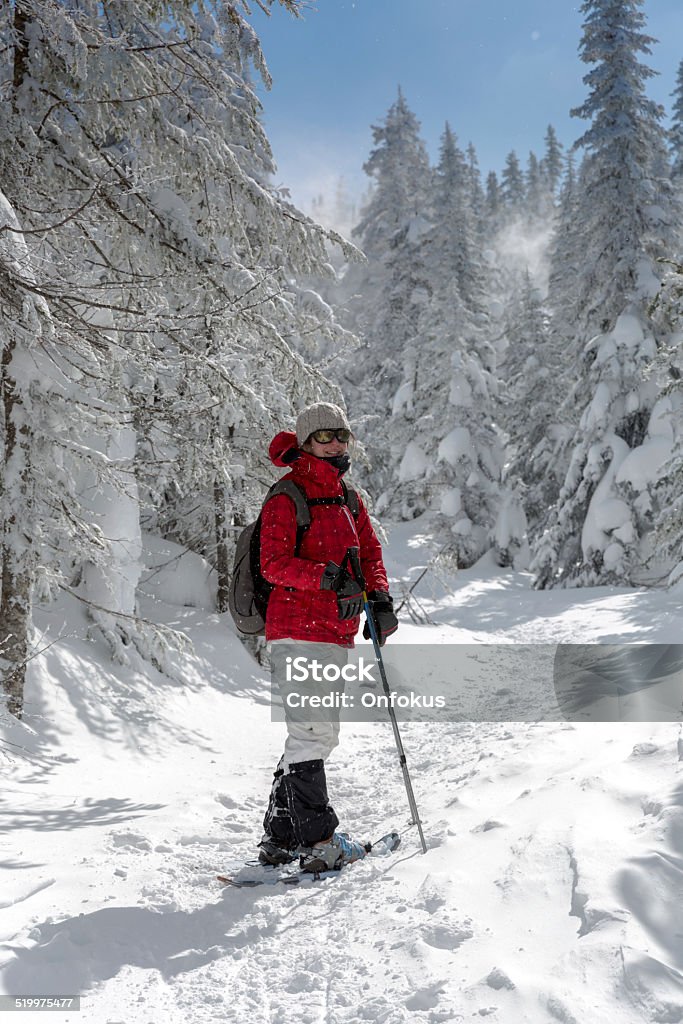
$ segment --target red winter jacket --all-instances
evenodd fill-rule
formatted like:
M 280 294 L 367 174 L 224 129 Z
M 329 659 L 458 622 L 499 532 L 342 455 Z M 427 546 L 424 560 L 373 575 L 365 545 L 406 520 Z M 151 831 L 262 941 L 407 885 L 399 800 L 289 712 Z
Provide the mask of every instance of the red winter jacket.
M 341 563 L 349 546 L 359 546 L 361 565 L 368 591 L 389 589 L 380 545 L 362 501 L 357 522 L 346 505 L 315 505 L 310 508 L 311 525 L 304 533 L 298 556 L 294 556 L 297 527 L 294 503 L 287 495 L 276 495 L 264 505 L 261 520 L 261 569 L 264 577 L 275 586 L 268 603 L 266 623 L 266 640 L 295 639 L 332 643 L 351 648 L 361 619 L 339 620 L 335 592 L 320 589 L 323 572 L 328 562 Z M 341 496 L 343 492 L 338 471 L 325 461 L 298 450 L 295 433 L 281 432 L 272 441 L 269 452 L 275 466 L 291 465 L 291 471 L 285 478 L 291 479 L 303 488 L 308 498 Z

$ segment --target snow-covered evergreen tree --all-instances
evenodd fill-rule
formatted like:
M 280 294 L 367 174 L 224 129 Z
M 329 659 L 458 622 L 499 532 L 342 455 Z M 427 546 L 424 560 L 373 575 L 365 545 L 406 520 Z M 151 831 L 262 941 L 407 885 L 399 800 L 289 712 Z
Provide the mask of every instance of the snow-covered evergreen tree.
M 503 207 L 503 197 L 498 177 L 495 171 L 490 171 L 486 177 L 485 209 L 488 228 L 490 232 L 495 232 L 499 228 L 501 220 Z
M 386 252 L 387 243 L 417 218 L 423 217 L 426 192 L 429 184 L 429 162 L 425 146 L 420 135 L 420 124 L 408 105 L 400 88 L 397 100 L 390 108 L 383 122 L 372 129 L 375 147 L 364 165 L 364 171 L 376 183 L 369 203 L 362 211 L 361 219 L 354 232 L 369 260 L 382 260 Z
M 674 101 L 672 112 L 672 121 L 669 133 L 669 142 L 672 160 L 672 177 L 679 188 L 683 188 L 683 61 L 681 61 L 678 68 L 675 90 L 672 94 Z
M 430 226 L 423 236 L 422 252 L 432 290 L 443 290 L 455 273 L 458 292 L 468 310 L 472 313 L 483 312 L 485 284 L 485 271 L 479 249 L 479 241 L 472 204 L 474 195 L 471 169 L 457 143 L 456 137 L 447 122 L 441 139 L 439 160 L 432 176 L 428 213 Z
M 0 174 L 15 232 L 23 234 L 35 282 L 11 267 L 10 286 L 38 297 L 57 328 L 40 342 L 46 368 L 37 394 L 34 379 L 12 369 L 20 328 L 16 304 L 7 308 L 2 355 L 6 384 L 5 416 L 25 416 L 31 408 L 30 473 L 41 481 L 31 525 L 36 564 L 30 578 L 66 585 L 89 606 L 119 658 L 142 638 L 135 620 L 140 500 L 165 513 L 173 505 L 180 531 L 193 525 L 182 498 L 191 497 L 210 527 L 199 548 L 211 546 L 217 530 L 216 492 L 241 496 L 249 445 L 244 427 L 264 437 L 321 386 L 299 352 L 312 332 L 335 346 L 344 337 L 328 309 L 294 280 L 325 268 L 327 235 L 268 185 L 273 163 L 250 79 L 251 64 L 270 82 L 252 27 L 232 4 L 155 2 L 63 5 L 24 0 L 0 9 L 3 90 L 0 123 Z M 2 603 L 8 608 L 25 589 L 21 573 L 3 577 Z M 230 440 L 241 431 L 246 437 L 240 451 Z M 12 463 L 5 451 L 4 481 Z M 15 513 L 3 508 L 5 527 Z
M 543 523 L 548 511 L 556 502 L 562 480 L 559 475 L 558 455 L 564 434 L 557 418 L 561 397 L 558 387 L 558 368 L 549 333 L 548 315 L 538 290 L 527 271 L 506 318 L 506 355 L 500 372 L 505 383 L 501 398 L 502 424 L 508 436 L 506 479 L 511 482 L 519 481 L 522 486 L 519 491 L 524 507 L 532 540 Z
M 485 231 L 485 217 L 486 199 L 481 180 L 481 175 L 478 157 L 474 146 L 470 141 L 466 151 L 469 191 L 469 202 L 475 230 L 481 238 Z
M 577 287 L 573 294 L 574 316 L 566 309 L 563 316 L 579 325 L 573 332 L 580 345 L 580 373 L 566 405 L 582 410 L 569 448 L 569 466 L 556 509 L 537 549 L 534 564 L 540 588 L 558 581 L 585 584 L 633 580 L 645 553 L 644 536 L 651 530 L 654 516 L 653 495 L 666 446 L 657 409 L 657 385 L 647 370 L 656 353 L 657 344 L 646 308 L 658 286 L 657 258 L 672 247 L 675 213 L 669 181 L 659 175 L 666 146 L 659 107 L 647 98 L 643 87 L 652 72 L 638 61 L 638 53 L 648 53 L 653 40 L 641 32 L 645 19 L 636 0 L 587 0 L 581 8 L 586 16 L 581 52 L 583 60 L 595 66 L 584 79 L 590 90 L 589 98 L 575 113 L 593 120 L 579 144 L 587 148 L 576 201 L 572 253 L 578 264 Z M 572 270 L 559 262 L 558 272 Z
M 528 159 L 525 180 L 525 203 L 528 217 L 537 218 L 543 216 L 547 213 L 546 202 L 546 190 L 540 163 L 535 153 L 530 151 Z
M 577 287 L 576 318 L 583 328 L 604 331 L 613 326 L 629 297 L 654 296 L 658 283 L 653 261 L 669 253 L 674 236 L 674 214 L 669 181 L 661 173 L 667 162 L 662 108 L 646 96 L 645 83 L 656 73 L 639 60 L 639 53 L 649 54 L 654 40 L 642 32 L 645 22 L 641 0 L 586 0 L 581 9 L 586 16 L 580 52 L 581 60 L 594 66 L 584 80 L 589 89 L 588 99 L 571 113 L 592 123 L 575 145 L 586 150 L 577 214 L 585 246 Z
M 683 265 L 673 260 L 664 264 L 667 268 L 660 291 L 651 308 L 654 325 L 666 342 L 658 354 L 654 370 L 658 375 L 661 387 L 657 413 L 660 434 L 669 442 L 669 456 L 657 481 L 653 500 L 656 515 L 655 530 L 652 539 L 650 561 L 666 567 L 669 584 L 679 583 L 683 576 Z
M 545 137 L 545 152 L 541 164 L 541 171 L 547 188 L 551 195 L 555 198 L 562 177 L 563 165 L 562 146 L 552 125 L 548 125 Z
M 394 398 L 390 431 L 393 474 L 379 505 L 396 518 L 411 518 L 429 510 L 433 514 L 440 538 L 461 565 L 471 565 L 493 542 L 493 531 L 501 504 L 502 446 L 494 425 L 495 357 L 488 338 L 488 319 L 484 298 L 487 271 L 478 248 L 480 239 L 474 225 L 470 168 L 448 123 L 442 135 L 439 162 L 433 173 L 429 207 L 430 226 L 422 236 L 421 258 L 428 275 L 430 294 L 422 308 L 414 341 L 403 353 L 403 378 Z
M 513 149 L 508 155 L 501 176 L 501 190 L 508 214 L 513 215 L 521 213 L 526 194 L 524 176 L 517 155 Z
M 36 567 L 39 526 L 36 507 L 40 488 L 37 481 L 43 475 L 38 426 L 35 415 L 43 389 L 42 377 L 46 362 L 43 355 L 52 327 L 46 303 L 36 292 L 36 280 L 29 251 L 15 212 L 4 195 L 0 192 L 0 349 L 2 356 L 0 367 L 0 441 L 0 643 L 0 681 L 7 696 L 9 712 L 21 717 L 25 669 L 31 646 L 31 614 Z
M 415 339 L 420 311 L 429 294 L 429 284 L 421 256 L 422 238 L 428 227 L 427 206 L 431 170 L 417 119 L 400 91 L 382 123 L 372 128 L 375 146 L 363 169 L 374 182 L 374 189 L 354 233 L 368 259 L 368 265 L 347 275 L 345 286 L 359 295 L 354 323 L 364 342 L 345 372 L 350 403 L 355 416 L 370 416 L 365 428 L 374 476 L 374 487 L 383 491 L 389 478 L 388 456 L 384 439 L 374 448 L 372 423 L 384 425 L 390 413 L 394 395 L 401 381 L 404 350 Z
M 459 293 L 455 273 L 425 304 L 419 324 L 419 337 L 410 359 L 405 360 L 405 378 L 395 397 L 391 426 L 391 448 L 397 463 L 394 479 L 376 506 L 406 520 L 431 511 L 438 536 L 463 567 L 470 565 L 495 543 L 494 531 L 501 511 L 503 452 L 501 440 L 493 422 L 496 387 L 493 352 L 483 339 Z
M 575 585 L 633 582 L 644 559 L 643 537 L 653 528 L 653 492 L 671 445 L 662 432 L 663 422 L 655 410 L 658 395 L 655 379 L 645 373 L 657 350 L 653 334 L 645 328 L 639 308 L 632 306 L 623 311 L 612 330 L 590 340 L 583 353 L 584 374 L 570 397 L 576 403 L 585 389 L 592 397 L 581 416 L 570 447 L 570 463 L 549 528 L 540 540 L 533 564 L 539 588 L 557 582 Z

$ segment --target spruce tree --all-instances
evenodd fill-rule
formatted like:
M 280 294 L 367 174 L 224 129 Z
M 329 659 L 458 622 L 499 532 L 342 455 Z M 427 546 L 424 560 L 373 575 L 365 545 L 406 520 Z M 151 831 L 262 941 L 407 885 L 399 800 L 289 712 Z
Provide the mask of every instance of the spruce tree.
M 423 236 L 423 261 L 427 267 L 432 290 L 442 289 L 455 272 L 459 294 L 468 309 L 474 314 L 483 310 L 485 274 L 478 248 L 479 243 L 472 204 L 473 186 L 471 169 L 457 143 L 457 139 L 447 122 L 441 139 L 439 161 L 432 175 L 429 206 L 429 219 L 431 226 Z
M 683 265 L 675 259 L 664 263 L 666 270 L 660 291 L 651 307 L 653 322 L 659 333 L 669 341 L 658 352 L 654 370 L 660 379 L 661 391 L 651 418 L 658 428 L 659 444 L 657 455 L 662 464 L 662 470 L 654 490 L 653 500 L 655 524 L 647 568 L 660 577 L 664 570 L 670 584 L 680 583 L 683 576 L 683 347 Z
M 372 128 L 375 147 L 364 165 L 364 171 L 373 181 L 375 186 L 368 205 L 362 210 L 361 219 L 353 233 L 362 245 L 363 250 L 369 260 L 382 260 L 388 241 L 423 214 L 429 175 L 429 161 L 424 143 L 421 138 L 419 121 L 410 109 L 399 86 L 398 99 L 389 109 L 383 122 Z
M 468 174 L 469 194 L 469 202 L 473 217 L 475 229 L 481 237 L 485 229 L 485 211 L 486 197 L 482 186 L 480 168 L 475 146 L 470 142 L 467 148 L 466 154 Z
M 574 154 L 569 152 L 566 159 L 566 171 L 559 199 L 557 228 L 550 247 L 549 293 L 548 299 L 552 314 L 552 334 L 569 347 L 578 332 L 576 321 L 577 298 L 577 281 L 581 268 L 586 242 L 578 213 L 579 207 L 579 190 L 584 186 L 580 170 L 577 178 Z
M 666 164 L 665 136 L 661 123 L 664 109 L 646 96 L 645 83 L 656 73 L 639 60 L 639 54 L 649 54 L 655 40 L 642 32 L 645 22 L 642 0 L 585 0 L 581 9 L 586 16 L 580 54 L 583 61 L 594 66 L 583 79 L 589 90 L 588 99 L 571 113 L 592 122 L 575 145 L 587 151 L 577 213 L 586 244 L 577 291 L 577 319 L 589 330 L 604 330 L 612 326 L 628 298 L 656 292 L 655 260 L 668 252 L 673 238 L 674 215 L 670 187 L 660 172 Z
M 377 423 L 385 423 L 390 413 L 395 393 L 401 382 L 404 352 L 415 340 L 421 305 L 429 296 L 429 283 L 422 259 L 422 239 L 428 228 L 428 192 L 431 173 L 426 149 L 420 135 L 420 126 L 399 88 L 398 97 L 381 123 L 373 128 L 375 147 L 363 168 L 375 185 L 354 233 L 369 262 L 346 275 L 345 288 L 356 296 L 353 324 L 365 343 L 344 370 L 349 398 L 355 416 L 372 416 Z M 369 446 L 375 485 L 381 492 L 390 480 L 389 454 L 383 439 L 377 447 Z M 382 433 L 370 430 L 371 420 L 366 422 L 366 436 Z
M 540 167 L 548 189 L 552 196 L 556 196 L 563 169 L 562 146 L 559 142 L 553 125 L 548 125 L 545 137 L 545 153 Z
M 527 271 L 506 318 L 506 354 L 500 373 L 505 383 L 501 399 L 503 414 L 502 424 L 508 436 L 506 480 L 519 481 L 531 539 L 536 536 L 544 522 L 549 508 L 556 502 L 562 480 L 559 473 L 558 454 L 562 438 L 562 430 L 556 418 L 562 396 L 559 392 L 557 359 L 551 345 L 548 316 L 540 294 Z
M 3 403 L 2 530 L 3 563 L 0 634 L 21 602 L 23 628 L 12 620 L 13 646 L 3 654 L 21 689 L 30 623 L 30 594 L 46 597 L 66 586 L 87 605 L 117 658 L 128 661 L 136 649 L 160 662 L 160 647 L 136 617 L 135 590 L 140 571 L 141 510 L 184 538 L 199 524 L 198 547 L 213 556 L 224 520 L 238 510 L 250 447 L 236 438 L 246 422 L 263 437 L 302 403 L 329 386 L 304 361 L 298 347 L 311 332 L 335 346 L 344 335 L 329 312 L 298 281 L 327 266 L 326 243 L 335 238 L 298 212 L 269 183 L 274 165 L 250 79 L 252 66 L 270 83 L 256 35 L 233 4 L 170 2 L 54 4 L 22 0 L 0 6 L 0 41 L 6 87 L 0 100 L 0 179 L 5 197 L 2 228 L 27 250 L 20 261 L 7 248 L 2 255 L 3 292 L 16 297 L 3 307 L 0 335 Z M 17 523 L 28 536 L 16 544 Z
M 496 542 L 494 533 L 502 505 L 501 479 L 504 459 L 501 439 L 495 425 L 494 405 L 496 396 L 495 356 L 459 295 L 455 273 L 425 303 L 419 323 L 419 343 L 404 360 L 404 380 L 395 397 L 391 426 L 391 445 L 394 462 L 394 474 L 377 508 L 408 520 L 426 512 L 431 515 L 431 528 L 462 568 L 471 565 Z
M 673 246 L 675 211 L 670 184 L 662 174 L 666 154 L 660 107 L 647 98 L 643 87 L 653 73 L 639 61 L 639 53 L 649 53 L 653 40 L 641 31 L 644 26 L 641 0 L 586 0 L 581 8 L 586 17 L 580 51 L 583 61 L 595 65 L 584 79 L 590 90 L 588 100 L 574 112 L 592 122 L 578 144 L 586 149 L 576 200 L 570 256 L 577 263 L 576 288 L 564 293 L 565 307 L 563 314 L 575 340 L 579 374 L 564 406 L 578 411 L 578 421 L 567 449 L 568 468 L 557 506 L 537 547 L 534 560 L 537 587 L 556 583 L 587 584 L 634 581 L 642 563 L 654 517 L 653 492 L 657 485 L 660 423 L 653 412 L 658 398 L 657 380 L 647 372 L 658 346 L 648 311 L 649 302 L 658 287 L 658 259 Z M 556 261 L 557 273 L 572 271 Z
M 501 190 L 507 211 L 511 214 L 517 214 L 521 212 L 525 197 L 525 183 L 520 163 L 515 151 L 511 151 L 506 158 L 505 166 L 501 176 L 502 183 Z
M 676 87 L 672 95 L 674 99 L 672 114 L 672 124 L 669 133 L 669 142 L 672 160 L 672 177 L 679 188 L 683 185 L 683 60 L 678 68 Z
M 490 171 L 487 176 L 486 181 L 485 206 L 485 210 L 488 227 L 490 232 L 495 232 L 499 226 L 502 213 L 503 203 L 503 198 L 498 177 L 495 171 Z
M 383 497 L 382 507 L 398 518 L 410 518 L 429 511 L 440 540 L 463 566 L 472 564 L 493 542 L 493 533 L 501 503 L 502 446 L 494 425 L 495 359 L 488 337 L 489 326 L 484 297 L 486 273 L 478 247 L 480 239 L 474 227 L 470 168 L 448 123 L 442 136 L 439 160 L 432 176 L 429 207 L 430 228 L 422 236 L 421 261 L 427 272 L 431 295 L 423 302 L 414 342 L 403 354 L 403 379 L 394 399 L 391 424 L 392 478 Z
M 548 213 L 545 198 L 545 188 L 540 163 L 535 153 L 532 150 L 529 154 L 525 179 L 525 206 L 528 217 L 532 219 L 542 217 Z

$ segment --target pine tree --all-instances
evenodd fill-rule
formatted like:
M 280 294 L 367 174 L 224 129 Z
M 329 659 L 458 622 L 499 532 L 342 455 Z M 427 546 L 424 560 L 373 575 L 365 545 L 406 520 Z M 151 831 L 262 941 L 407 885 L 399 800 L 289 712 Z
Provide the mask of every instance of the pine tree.
M 217 509 L 216 495 L 238 494 L 249 446 L 230 443 L 231 432 L 245 423 L 263 435 L 326 384 L 306 365 L 297 348 L 312 331 L 335 346 L 344 336 L 333 318 L 295 280 L 327 266 L 326 243 L 336 239 L 299 213 L 267 183 L 274 167 L 248 70 L 252 62 L 270 82 L 253 29 L 231 4 L 137 3 L 51 5 L 25 0 L 0 8 L 0 34 L 7 86 L 0 105 L 0 176 L 5 194 L 4 227 L 27 247 L 21 262 L 9 254 L 0 269 L 16 300 L 4 306 L 1 338 L 4 418 L 2 636 L 12 608 L 23 607 L 23 633 L 3 655 L 19 683 L 12 699 L 20 699 L 30 624 L 30 590 L 44 596 L 64 585 L 86 603 L 117 657 L 128 660 L 135 648 L 159 661 L 162 645 L 147 636 L 135 613 L 135 587 L 140 570 L 140 507 L 147 502 L 161 519 L 172 507 L 179 533 L 194 523 L 182 500 L 200 507 L 201 544 L 212 548 L 227 509 Z M 17 524 L 31 535 L 16 543 Z
M 558 452 L 564 434 L 556 416 L 562 398 L 558 388 L 558 370 L 556 354 L 552 349 L 547 314 L 540 295 L 527 270 L 523 278 L 521 287 L 507 315 L 506 335 L 507 347 L 501 373 L 506 383 L 502 398 L 503 424 L 508 436 L 506 480 L 521 482 L 520 490 L 532 540 L 536 536 L 546 517 L 548 508 L 555 504 L 562 481 L 559 471 Z
M 434 515 L 437 535 L 461 565 L 471 565 L 493 542 L 493 532 L 501 502 L 502 445 L 492 421 L 495 390 L 494 355 L 488 340 L 488 317 L 484 305 L 485 272 L 474 227 L 470 170 L 448 123 L 442 135 L 439 162 L 433 173 L 429 212 L 430 228 L 423 234 L 421 256 L 428 277 L 431 294 L 422 306 L 414 343 L 404 351 L 402 383 L 394 398 L 391 425 L 391 451 L 394 475 L 383 498 L 383 508 L 397 518 L 411 518 L 428 511 Z
M 545 153 L 541 165 L 542 174 L 548 190 L 554 198 L 557 194 L 558 187 L 562 176 L 563 165 L 562 147 L 557 138 L 553 125 L 548 125 L 545 137 Z
M 582 61 L 596 66 L 583 78 L 590 91 L 587 100 L 571 114 L 591 121 L 591 125 L 575 145 L 586 150 L 583 179 L 577 211 L 586 245 L 577 290 L 577 317 L 585 328 L 604 330 L 614 323 L 628 297 L 655 294 L 658 280 L 652 270 L 657 257 L 666 254 L 673 239 L 673 212 L 670 185 L 657 175 L 666 164 L 665 141 L 661 121 L 664 110 L 645 95 L 645 84 L 655 73 L 637 59 L 640 53 L 650 54 L 653 39 L 641 31 L 645 23 L 641 0 L 585 0 L 581 9 L 586 16 L 580 54 Z
M 672 160 L 672 177 L 679 187 L 683 180 L 683 61 L 681 61 L 678 68 L 676 87 L 672 95 L 674 99 L 674 104 L 672 112 L 672 124 L 669 133 L 669 143 Z
M 376 183 L 369 204 L 363 209 L 360 221 L 352 234 L 359 239 L 367 258 L 381 261 L 386 251 L 387 243 L 424 213 L 425 194 L 429 177 L 429 162 L 425 146 L 420 135 L 420 124 L 408 106 L 400 88 L 397 101 L 391 106 L 383 122 L 372 128 L 375 147 L 364 165 L 364 172 Z
M 535 153 L 531 151 L 528 159 L 525 183 L 525 204 L 528 218 L 538 218 L 543 216 L 547 213 L 545 191 L 540 163 Z
M 548 297 L 549 305 L 553 312 L 552 333 L 568 346 L 578 332 L 576 317 L 578 300 L 576 283 L 581 269 L 586 243 L 579 215 L 579 192 L 583 185 L 582 175 L 576 176 L 574 156 L 571 151 L 567 154 L 565 176 L 559 199 L 558 224 L 550 249 L 549 293 Z
M 496 388 L 494 355 L 462 301 L 454 274 L 425 304 L 419 321 L 419 344 L 404 362 L 404 380 L 395 397 L 391 426 L 391 448 L 395 466 L 394 479 L 376 507 L 408 520 L 427 512 L 432 516 L 435 533 L 462 567 L 470 566 L 495 543 L 494 533 L 502 503 L 501 479 L 503 463 L 502 443 L 493 422 Z
M 586 0 L 581 9 L 586 15 L 581 51 L 583 61 L 596 65 L 585 78 L 591 95 L 575 113 L 593 122 L 578 144 L 588 149 L 581 171 L 570 254 L 578 262 L 577 287 L 572 294 L 573 316 L 564 297 L 566 322 L 573 322 L 579 357 L 579 376 L 565 406 L 581 410 L 568 452 L 570 462 L 557 506 L 533 558 L 537 587 L 557 583 L 587 584 L 633 581 L 641 565 L 654 518 L 653 494 L 661 467 L 658 417 L 653 414 L 658 396 L 656 380 L 646 372 L 656 353 L 657 343 L 647 311 L 647 303 L 658 286 L 657 258 L 672 247 L 675 212 L 669 181 L 659 176 L 665 150 L 660 108 L 645 96 L 644 84 L 653 73 L 638 61 L 638 53 L 649 53 L 652 39 L 641 32 L 645 20 L 635 0 Z M 558 263 L 559 272 L 572 271 Z
M 681 341 L 683 326 L 683 265 L 674 260 L 665 262 L 666 271 L 660 291 L 651 308 L 653 322 L 660 335 L 669 341 L 661 348 L 655 361 L 655 369 L 661 384 L 661 391 L 651 418 L 660 440 L 658 455 L 662 463 L 662 473 L 657 481 L 653 496 L 655 527 L 651 540 L 651 549 L 648 568 L 655 562 L 668 573 L 668 584 L 680 583 L 683 576 L 683 436 L 683 347 Z
M 0 193 L 0 314 L 0 395 L 2 454 L 0 483 L 0 680 L 7 696 L 9 713 L 20 717 L 22 712 L 25 668 L 30 652 L 30 634 L 34 578 L 37 559 L 36 546 L 37 455 L 34 425 L 24 395 L 39 388 L 44 363 L 38 352 L 50 333 L 51 325 L 45 302 L 35 295 L 35 277 L 28 248 L 15 213 L 5 196 Z
M 482 237 L 485 230 L 485 218 L 486 198 L 482 186 L 480 168 L 475 146 L 470 142 L 466 151 L 469 191 L 469 203 L 473 218 L 475 231 Z
M 493 231 L 497 230 L 500 222 L 503 205 L 503 199 L 499 182 L 495 171 L 490 171 L 487 176 L 486 183 L 485 209 L 489 230 Z
M 431 173 L 426 148 L 420 136 L 420 126 L 399 88 L 398 97 L 381 124 L 373 127 L 375 147 L 363 168 L 375 184 L 370 199 L 353 234 L 359 241 L 368 259 L 368 265 L 346 275 L 345 288 L 359 296 L 355 312 L 354 326 L 364 339 L 365 344 L 345 370 L 350 401 L 356 416 L 371 416 L 383 424 L 390 414 L 394 395 L 401 381 L 404 350 L 415 340 L 421 305 L 429 297 L 429 284 L 421 256 L 422 238 L 428 227 L 428 191 Z M 379 447 L 368 446 L 373 465 L 374 485 L 381 492 L 390 480 L 389 455 L 383 442 Z M 366 434 L 371 436 L 370 421 L 366 420 Z
M 432 176 L 429 218 L 432 226 L 423 235 L 423 261 L 427 267 L 432 290 L 440 290 L 455 274 L 459 295 L 471 314 L 483 313 L 485 272 L 478 248 L 479 244 L 472 204 L 473 193 L 471 169 L 457 143 L 457 139 L 447 122 L 441 139 L 439 161 Z
M 524 179 L 519 160 L 514 150 L 508 154 L 501 177 L 502 181 L 502 195 L 508 212 L 514 214 L 520 212 L 525 200 L 525 186 Z

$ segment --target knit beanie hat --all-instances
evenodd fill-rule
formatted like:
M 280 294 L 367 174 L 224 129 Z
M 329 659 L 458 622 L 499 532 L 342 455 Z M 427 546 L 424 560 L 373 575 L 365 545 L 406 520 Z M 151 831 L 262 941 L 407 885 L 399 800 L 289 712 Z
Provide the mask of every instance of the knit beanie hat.
M 300 412 L 296 421 L 296 430 L 297 442 L 299 446 L 303 445 L 312 433 L 321 429 L 330 429 L 343 428 L 351 430 L 346 414 L 341 407 L 330 403 L 320 402 L 311 405 Z

